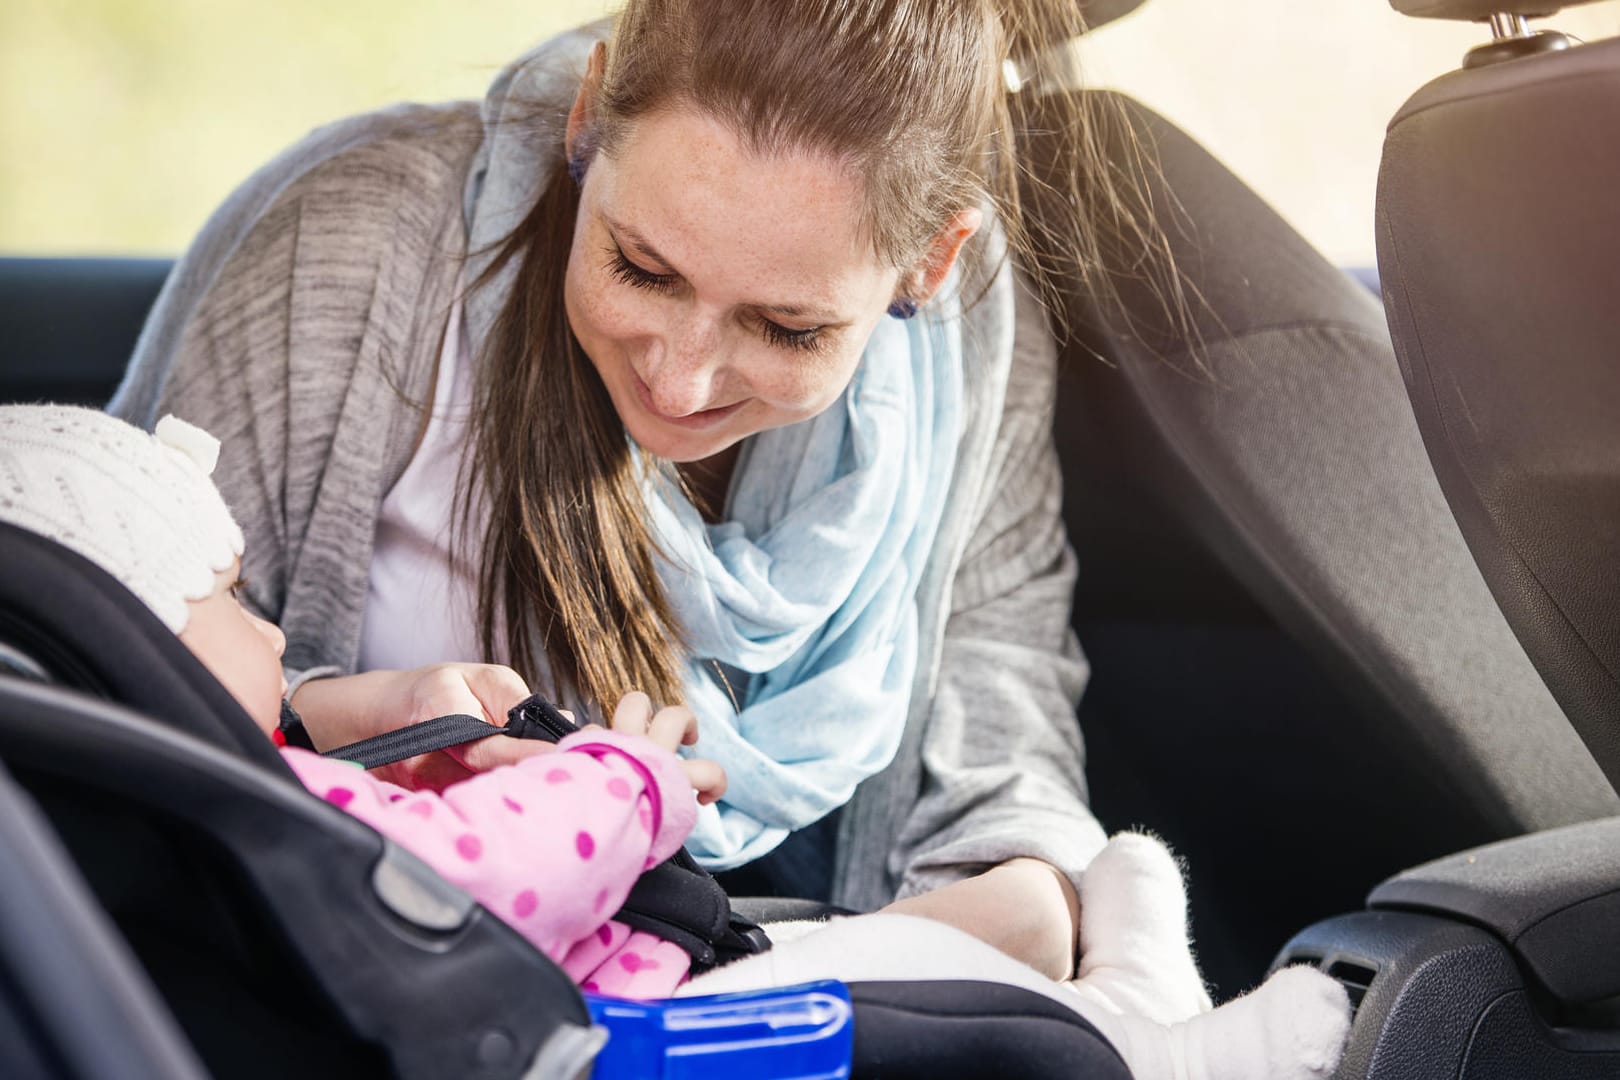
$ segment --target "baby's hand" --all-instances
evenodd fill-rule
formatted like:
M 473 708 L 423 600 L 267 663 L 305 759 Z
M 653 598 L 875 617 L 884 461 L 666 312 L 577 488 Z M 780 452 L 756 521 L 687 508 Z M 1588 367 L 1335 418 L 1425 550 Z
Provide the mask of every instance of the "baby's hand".
M 651 700 L 645 693 L 634 691 L 625 695 L 615 708 L 610 726 L 613 731 L 644 736 L 673 755 L 680 745 L 694 745 L 698 740 L 698 724 L 695 716 L 687 706 L 670 706 L 654 711 Z M 718 763 L 702 758 L 681 758 L 681 763 L 701 803 L 707 805 L 716 801 L 724 794 L 727 782 L 724 770 Z

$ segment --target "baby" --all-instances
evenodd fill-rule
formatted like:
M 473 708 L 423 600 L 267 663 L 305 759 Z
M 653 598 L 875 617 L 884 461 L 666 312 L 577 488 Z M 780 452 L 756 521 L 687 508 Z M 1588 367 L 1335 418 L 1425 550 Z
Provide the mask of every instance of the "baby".
M 1081 965 L 1075 981 L 1056 983 L 963 932 L 927 919 L 892 913 L 769 927 L 776 948 L 690 980 L 684 950 L 610 919 L 642 872 L 674 853 L 693 826 L 697 803 L 722 794 L 724 776 L 713 762 L 676 757 L 676 746 L 696 740 L 695 720 L 683 707 L 654 710 L 646 695 L 630 694 L 615 709 L 611 731 L 589 726 L 544 752 L 450 785 L 441 793 L 405 790 L 346 763 L 283 747 L 283 758 L 307 788 L 415 853 L 530 940 L 588 991 L 640 999 L 781 986 L 817 978 L 856 980 L 980 979 L 1024 986 L 1072 1008 L 1106 1036 L 1139 1080 L 1291 1080 L 1332 1075 L 1350 1025 L 1347 999 L 1336 982 L 1309 968 L 1285 969 L 1248 996 L 1211 1011 L 1188 948 L 1181 874 L 1162 844 L 1130 833 L 1111 840 L 1081 881 Z M 210 479 L 219 444 L 201 430 L 167 416 L 151 435 L 92 410 L 44 406 L 0 406 L 0 518 L 57 540 L 97 563 L 144 601 L 229 690 L 267 737 L 276 731 L 284 689 L 281 631 L 243 607 L 237 596 L 243 537 Z
M 406 790 L 343 762 L 285 746 L 280 753 L 305 787 L 413 852 L 516 929 L 586 989 L 632 998 L 669 997 L 688 972 L 689 956 L 677 946 L 611 919 L 642 872 L 676 852 L 695 821 L 694 778 L 707 802 L 723 791 L 723 773 L 712 763 L 676 757 L 674 747 L 696 737 L 695 721 L 684 707 L 654 711 L 645 694 L 631 694 L 615 710 L 612 730 L 591 726 L 515 764 L 473 776 L 440 792 Z M 152 435 L 102 413 L 76 408 L 13 406 L 0 409 L 0 518 L 56 540 L 106 569 L 149 607 L 228 689 L 267 738 L 275 734 L 286 684 L 280 661 L 285 642 L 280 629 L 249 611 L 238 599 L 243 536 L 209 477 L 219 446 L 209 434 L 168 416 Z

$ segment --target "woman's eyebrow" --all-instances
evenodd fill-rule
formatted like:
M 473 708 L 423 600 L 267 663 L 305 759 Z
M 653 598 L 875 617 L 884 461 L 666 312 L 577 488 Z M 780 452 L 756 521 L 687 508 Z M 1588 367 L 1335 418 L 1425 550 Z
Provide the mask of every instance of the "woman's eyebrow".
M 642 255 L 662 265 L 678 275 L 671 263 L 661 255 L 641 233 L 633 227 L 616 221 L 604 213 L 603 218 L 616 240 L 628 240 Z
M 841 320 L 838 316 L 815 309 L 810 309 L 795 305 L 783 305 L 756 303 L 746 305 L 760 311 L 796 320 L 803 319 L 818 323 L 821 329 L 840 329 L 849 324 L 846 320 Z

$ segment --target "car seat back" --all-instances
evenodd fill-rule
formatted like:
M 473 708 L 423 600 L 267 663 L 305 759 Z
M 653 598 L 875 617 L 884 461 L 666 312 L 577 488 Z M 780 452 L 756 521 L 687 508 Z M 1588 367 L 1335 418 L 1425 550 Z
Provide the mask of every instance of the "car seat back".
M 1493 595 L 1552 693 L 1611 780 L 1620 783 L 1620 398 L 1620 200 L 1620 39 L 1579 45 L 1550 32 L 1531 35 L 1517 14 L 1552 11 L 1568 2 L 1511 3 L 1495 2 L 1497 40 L 1471 53 L 1464 66 L 1419 89 L 1389 124 L 1379 181 L 1377 217 L 1379 258 L 1390 325 L 1410 401 L 1443 492 Z M 1464 19 L 1485 8 L 1458 0 L 1395 0 L 1408 13 Z
M 1062 298 L 1064 366 L 1054 418 L 1068 526 L 1081 562 L 1074 621 L 1094 672 L 1081 712 L 1095 802 L 1106 823 L 1148 822 L 1188 856 L 1201 961 L 1226 991 L 1253 983 L 1276 945 L 1301 924 L 1359 903 L 1368 882 L 1461 847 L 1620 811 L 1620 800 L 1569 728 L 1485 589 L 1425 459 L 1378 306 L 1361 286 L 1329 264 L 1237 178 L 1181 131 L 1134 102 L 1113 99 L 1100 112 L 1116 118 L 1100 135 L 1134 212 L 1161 224 L 1183 300 L 1141 271 L 1147 252 L 1114 240 L 1103 268 L 1121 303 L 1109 308 L 1086 283 L 1072 282 Z M 1076 212 L 1061 198 L 1068 178 L 1038 171 L 1026 188 L 1033 219 Z M 1036 167 L 1050 169 L 1051 151 L 1037 150 Z

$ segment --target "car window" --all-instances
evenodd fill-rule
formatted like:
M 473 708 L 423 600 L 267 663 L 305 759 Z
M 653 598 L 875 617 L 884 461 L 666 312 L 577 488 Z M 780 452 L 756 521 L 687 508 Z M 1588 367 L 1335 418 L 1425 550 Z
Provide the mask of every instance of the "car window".
M 174 255 L 181 250 L 227 193 L 276 152 L 323 122 L 400 100 L 478 98 L 504 63 L 551 34 L 606 14 L 610 0 L 480 0 L 475 5 L 442 0 L 285 0 L 271 5 L 237 0 L 5 0 L 0 5 L 0 254 Z
M 1373 201 L 1385 124 L 1420 85 L 1458 66 L 1469 47 L 1491 40 L 1487 26 L 1407 17 L 1396 13 L 1385 0 L 1339 0 L 1301 4 L 1296 0 L 1248 0 L 1219 4 L 1201 0 L 1151 0 L 1135 13 L 1082 41 L 1080 59 L 1088 82 L 1126 91 L 1181 126 L 1217 155 L 1333 261 L 1348 266 L 1373 265 Z M 1620 2 L 1605 0 L 1533 22 L 1589 40 L 1620 35 Z

